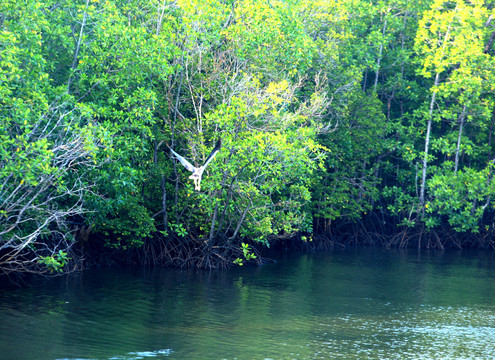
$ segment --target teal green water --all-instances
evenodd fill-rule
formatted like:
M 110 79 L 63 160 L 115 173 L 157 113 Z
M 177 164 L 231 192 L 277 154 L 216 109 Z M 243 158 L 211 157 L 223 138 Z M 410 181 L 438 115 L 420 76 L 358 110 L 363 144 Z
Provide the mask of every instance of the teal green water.
M 42 359 L 495 359 L 495 256 L 493 252 L 467 252 L 425 253 L 361 249 L 331 252 L 323 255 L 287 255 L 260 268 L 249 267 L 235 268 L 225 271 L 186 271 L 167 269 L 99 269 L 49 280 L 43 280 L 28 288 L 0 292 L 0 358 L 4 360 Z

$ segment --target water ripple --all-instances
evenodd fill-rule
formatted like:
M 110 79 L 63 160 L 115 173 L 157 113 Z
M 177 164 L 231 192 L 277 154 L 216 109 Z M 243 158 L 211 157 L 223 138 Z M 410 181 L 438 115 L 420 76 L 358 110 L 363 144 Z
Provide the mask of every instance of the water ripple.
M 136 360 L 150 358 L 154 358 L 161 359 L 170 355 L 174 351 L 171 349 L 160 349 L 162 350 L 150 351 L 146 351 L 130 352 L 124 355 L 118 355 L 107 358 L 106 360 Z M 55 360 L 98 360 L 93 358 L 61 358 Z M 102 359 L 97 359 L 100 360 Z
M 298 256 L 259 268 L 236 268 L 223 272 L 179 271 L 168 269 L 99 269 L 68 277 L 39 282 L 32 288 L 0 293 L 0 357 L 4 360 L 77 360 L 185 359 L 192 360 L 275 359 L 279 360 L 350 359 L 495 359 L 495 289 L 494 282 L 495 261 L 481 263 L 475 259 L 454 257 L 451 263 L 447 257 L 398 256 L 387 252 L 358 251 L 318 256 Z

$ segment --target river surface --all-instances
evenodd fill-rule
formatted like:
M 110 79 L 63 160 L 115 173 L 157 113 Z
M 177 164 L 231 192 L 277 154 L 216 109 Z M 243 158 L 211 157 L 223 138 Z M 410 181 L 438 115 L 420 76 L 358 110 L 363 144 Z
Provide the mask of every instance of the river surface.
M 244 266 L 222 271 L 192 271 L 167 269 L 117 268 L 96 269 L 48 280 L 39 280 L 30 287 L 0 292 L 0 356 L 1 360 L 86 359 L 399 359 L 495 359 L 495 256 L 493 252 L 462 251 L 445 253 L 367 249 L 337 251 L 321 254 L 286 254 L 260 268 Z

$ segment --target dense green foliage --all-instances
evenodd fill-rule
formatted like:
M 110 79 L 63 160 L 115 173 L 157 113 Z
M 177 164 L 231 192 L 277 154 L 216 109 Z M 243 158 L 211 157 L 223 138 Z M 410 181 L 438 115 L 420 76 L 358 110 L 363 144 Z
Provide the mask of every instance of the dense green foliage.
M 76 244 L 80 252 L 90 245 L 126 252 L 145 249 L 146 262 L 169 262 L 208 266 L 237 259 L 258 259 L 245 242 L 270 243 L 300 235 L 305 242 L 320 234 L 329 236 L 335 224 L 358 225 L 368 233 L 371 220 L 375 234 L 411 229 L 478 234 L 481 246 L 494 246 L 493 170 L 495 158 L 492 136 L 495 119 L 495 36 L 494 3 L 489 1 L 362 1 L 296 0 L 278 1 L 240 0 L 119 1 L 88 0 L 6 1 L 0 4 L 0 268 L 4 271 L 36 271 L 40 263 L 59 271 L 58 258 Z M 223 140 L 222 150 L 205 171 L 201 192 L 195 192 L 188 173 L 167 151 L 167 144 L 193 162 L 202 163 L 218 138 Z M 450 245 L 465 246 L 463 236 L 456 236 Z

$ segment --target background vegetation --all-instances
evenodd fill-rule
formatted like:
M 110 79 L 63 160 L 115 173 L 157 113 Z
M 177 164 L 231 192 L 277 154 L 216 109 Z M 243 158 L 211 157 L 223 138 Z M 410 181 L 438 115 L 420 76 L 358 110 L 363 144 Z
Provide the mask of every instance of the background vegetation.
M 2 272 L 53 271 L 79 266 L 98 254 L 140 263 L 211 267 L 260 260 L 251 244 L 269 245 L 294 242 L 330 245 L 335 243 L 425 247 L 466 246 L 494 247 L 494 182 L 495 150 L 493 136 L 495 117 L 494 0 L 415 0 L 411 1 L 267 0 L 106 0 L 5 0 L 0 3 L 0 268 Z M 187 172 L 170 155 L 165 144 L 201 165 L 219 137 L 224 141 L 221 151 L 207 169 L 200 192 L 195 192 Z

